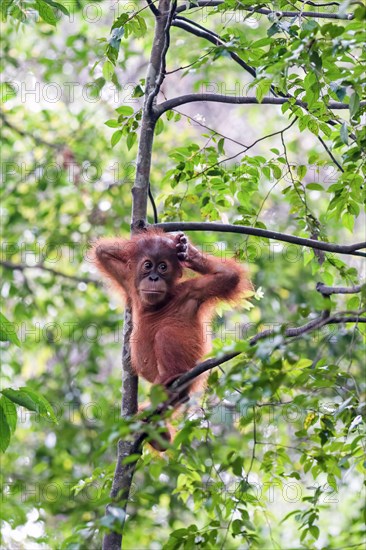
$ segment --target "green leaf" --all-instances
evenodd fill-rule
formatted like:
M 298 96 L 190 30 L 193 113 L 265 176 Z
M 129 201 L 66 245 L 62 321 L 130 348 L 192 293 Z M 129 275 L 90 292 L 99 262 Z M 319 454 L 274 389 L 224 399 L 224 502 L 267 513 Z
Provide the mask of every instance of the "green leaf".
M 133 108 L 129 106 L 124 105 L 119 107 L 116 110 L 117 113 L 124 116 L 130 116 L 134 114 L 134 110 Z
M 16 333 L 14 322 L 10 322 L 0 311 L 0 341 L 9 341 L 14 344 L 20 347 L 21 345 L 20 341 Z
M 273 174 L 276 179 L 280 179 L 282 175 L 282 172 L 280 168 L 276 165 L 271 165 L 271 169 Z
M 109 45 L 118 53 L 120 45 L 121 39 L 123 37 L 124 33 L 124 27 L 121 27 L 117 28 L 112 28 L 111 36 L 110 37 L 108 41 Z
M 269 37 L 271 37 L 276 34 L 280 32 L 281 32 L 281 30 L 280 26 L 276 23 L 274 23 L 267 31 L 268 38 Z
M 130 150 L 136 141 L 137 137 L 137 134 L 134 132 L 127 134 L 127 141 L 126 139 L 127 144 L 127 148 Z
M 7 21 L 6 20 L 10 6 L 14 3 L 15 0 L 2 0 L 0 7 L 2 19 L 3 21 Z
M 44 0 L 36 0 L 35 2 L 35 6 L 38 11 L 40 16 L 43 20 L 51 25 L 56 26 L 57 20 L 57 19 L 53 10 Z
M 348 144 L 348 130 L 346 122 L 344 122 L 341 127 L 340 132 L 340 136 L 341 140 L 344 144 Z
M 0 102 L 3 103 L 13 98 L 17 95 L 16 91 L 11 83 L 5 82 L 1 83 L 0 84 Z
M 123 27 L 123 26 L 127 21 L 129 17 L 127 13 L 123 13 L 115 20 L 112 26 L 111 30 L 113 30 L 116 28 L 118 28 Z
M 69 12 L 65 6 L 59 3 L 52 0 L 44 0 L 46 3 L 62 12 L 65 15 L 69 15 Z
M 350 111 L 351 118 L 355 118 L 354 117 L 357 113 L 359 111 L 360 105 L 360 99 L 357 93 L 355 91 L 350 97 L 349 107 Z
M 315 119 L 311 118 L 308 122 L 307 127 L 308 125 L 308 128 L 313 134 L 318 135 L 319 131 L 319 128 L 318 123 Z
M 317 540 L 319 537 L 320 532 L 318 527 L 314 525 L 313 525 L 309 527 L 309 530 L 313 537 Z
M 238 519 L 235 519 L 232 523 L 232 524 L 231 528 L 234 535 L 237 535 L 241 533 L 244 528 L 244 526 L 242 520 Z
M 164 123 L 162 119 L 163 118 L 159 118 L 156 124 L 155 133 L 157 135 L 158 135 L 163 132 L 164 128 Z
M 0 404 L 2 407 L 4 413 L 11 432 L 12 433 L 14 433 L 16 428 L 17 420 L 17 412 L 15 404 L 13 402 L 3 395 L 0 400 Z
M 307 172 L 307 167 L 304 165 L 299 165 L 297 168 L 298 179 L 299 178 L 301 180 L 304 178 Z
M 120 125 L 118 121 L 114 119 L 108 119 L 104 124 L 109 127 L 114 128 L 118 128 Z
M 315 190 L 324 191 L 324 189 L 322 185 L 318 183 L 310 183 L 306 185 L 306 188 L 310 190 Z
M 357 296 L 352 296 L 351 298 L 347 300 L 347 309 L 350 310 L 355 310 L 359 308 L 360 306 L 360 298 Z
M 305 20 L 302 26 L 302 29 L 308 31 L 313 31 L 319 27 L 318 23 L 315 20 L 311 19 L 305 19 Z
M 256 98 L 259 103 L 261 103 L 263 99 L 271 88 L 272 82 L 270 79 L 264 79 L 259 82 L 256 88 Z
M 330 89 L 336 94 L 338 99 L 342 102 L 347 93 L 347 89 L 339 84 L 338 82 L 330 82 Z
M 111 80 L 114 74 L 114 67 L 113 63 L 109 60 L 106 60 L 103 66 L 102 73 L 105 80 Z
M 353 215 L 348 212 L 347 212 L 343 214 L 342 218 L 342 222 L 345 227 L 352 233 L 353 232 L 355 219 Z
M 31 397 L 25 392 L 21 389 L 15 390 L 11 388 L 9 388 L 2 390 L 2 394 L 4 395 L 13 402 L 19 405 L 24 407 L 29 410 L 39 413 L 37 405 Z
M 9 445 L 10 442 L 11 432 L 5 413 L 3 409 L 2 403 L 0 400 L 0 450 L 1 452 L 5 452 L 5 451 Z
M 116 130 L 118 131 L 114 132 L 111 138 L 111 146 L 114 147 L 120 140 L 122 136 L 122 131 L 120 130 Z
M 134 98 L 142 97 L 144 95 L 144 91 L 141 85 L 137 84 L 139 85 L 135 86 L 132 96 Z M 173 111 L 169 111 L 167 112 L 171 112 Z
M 252 43 L 250 46 L 251 49 L 260 48 L 264 46 L 266 46 L 272 43 L 273 42 L 269 39 L 271 38 L 262 38 Z
M 51 420 L 57 424 L 57 419 L 51 406 L 49 402 L 41 395 L 37 392 L 26 387 L 22 387 L 17 390 L 10 388 L 5 389 L 0 392 L 13 402 L 30 410 L 38 413 L 42 416 Z

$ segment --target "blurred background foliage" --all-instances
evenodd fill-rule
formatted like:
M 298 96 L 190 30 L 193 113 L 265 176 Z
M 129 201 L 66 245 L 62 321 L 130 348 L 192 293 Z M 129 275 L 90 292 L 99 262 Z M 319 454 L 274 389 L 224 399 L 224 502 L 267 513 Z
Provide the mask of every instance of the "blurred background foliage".
M 89 243 L 99 236 L 128 235 L 138 133 L 145 77 L 153 35 L 154 18 L 144 2 L 7 0 L 2 3 L 1 117 L 2 121 L 2 295 L 8 331 L 2 338 L 1 431 L 2 548 L 100 548 L 103 530 L 108 527 L 103 517 L 114 468 L 117 438 L 132 429 L 119 421 L 122 302 L 102 286 L 88 258 Z M 359 548 L 364 540 L 363 508 L 365 380 L 364 324 L 331 325 L 287 342 L 280 333 L 249 349 L 248 338 L 264 328 L 303 325 L 326 309 L 333 311 L 363 311 L 363 293 L 322 298 L 315 288 L 317 282 L 348 287 L 363 281 L 361 257 L 315 254 L 310 250 L 253 237 L 196 232 L 191 239 L 205 251 L 236 256 L 247 263 L 257 291 L 251 309 L 221 309 L 214 325 L 214 353 L 236 347 L 244 352 L 238 359 L 211 374 L 207 399 L 178 422 L 180 431 L 173 448 L 161 458 L 146 448 L 134 480 L 124 542 L 126 549 L 230 548 Z M 150 183 L 161 221 L 217 221 L 246 224 L 347 245 L 364 240 L 363 177 L 365 166 L 362 90 L 364 86 L 364 6 L 359 2 L 321 4 L 297 1 L 255 2 L 226 0 L 216 7 L 193 7 L 182 15 L 220 34 L 227 46 L 219 47 L 173 26 L 161 99 L 193 91 L 266 97 L 270 88 L 308 101 L 308 111 L 297 106 L 190 104 L 166 113 L 157 126 Z M 349 19 L 318 19 L 299 12 L 312 10 L 353 16 Z M 12 395 L 4 390 L 26 387 L 21 396 L 16 429 Z M 229 57 L 232 52 L 258 71 L 255 79 Z M 329 112 L 328 101 L 346 102 L 350 109 Z M 248 8 L 278 10 L 270 13 L 252 13 Z M 140 383 L 142 399 L 150 391 L 147 384 Z M 296 12 L 294 17 L 282 17 L 280 11 Z

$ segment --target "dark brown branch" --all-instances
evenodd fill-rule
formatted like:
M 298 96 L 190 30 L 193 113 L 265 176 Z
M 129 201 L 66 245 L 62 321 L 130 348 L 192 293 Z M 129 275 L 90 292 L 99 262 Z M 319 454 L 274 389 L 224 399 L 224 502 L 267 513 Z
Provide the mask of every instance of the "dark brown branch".
M 227 45 L 223 39 L 216 33 L 189 19 L 177 16 L 173 21 L 173 25 L 182 29 L 196 36 L 207 40 L 217 46 L 220 45 L 227 48 Z M 229 48 L 227 50 L 231 58 L 252 76 L 256 78 L 256 70 L 240 58 L 235 52 L 231 52 Z M 329 149 L 323 139 L 318 135 L 317 137 L 320 142 L 332 160 L 342 172 L 345 172 Z M 291 94 L 284 94 L 278 91 L 271 85 L 270 92 L 276 97 L 291 98 Z M 332 127 L 337 126 L 337 122 L 331 119 L 324 121 Z M 350 136 L 354 141 L 355 139 L 353 132 Z
M 346 14 L 344 15 L 336 13 L 330 13 L 314 11 L 285 11 L 275 10 L 275 11 L 265 8 L 258 8 L 245 6 L 238 3 L 237 8 L 238 11 L 245 11 L 267 15 L 274 14 L 280 17 L 295 17 L 299 16 L 308 17 L 329 19 L 348 20 L 353 19 L 353 14 Z M 193 8 L 202 7 L 216 7 L 223 4 L 225 0 L 200 0 L 185 4 L 179 7 L 177 11 L 179 13 Z M 330 4 L 324 4 L 324 6 L 333 5 L 337 5 L 332 3 Z M 309 4 L 310 5 L 316 5 L 314 4 Z
M 212 358 L 197 364 L 193 369 L 179 377 L 170 387 L 170 391 L 175 392 L 163 403 L 156 408 L 145 418 L 145 422 L 153 419 L 159 416 L 171 407 L 177 405 L 181 400 L 179 396 L 183 390 L 189 386 L 198 376 L 239 356 L 242 352 L 238 351 Z M 288 328 L 280 332 L 278 328 L 265 330 L 258 333 L 248 341 L 252 347 L 260 340 L 280 334 L 285 338 L 293 338 L 301 336 L 329 324 L 354 323 L 366 323 L 366 317 L 359 317 L 366 312 L 362 310 L 353 314 L 347 314 L 347 312 L 339 312 L 330 317 L 323 314 L 319 317 L 302 326 L 292 328 Z M 142 433 L 135 438 L 135 447 L 141 444 L 148 434 Z
M 322 7 L 335 6 L 339 6 L 340 4 L 339 2 L 331 1 L 333 2 L 321 3 L 317 3 L 313 1 L 309 0 L 301 2 L 304 4 L 309 5 L 316 7 Z
M 324 296 L 329 296 L 333 294 L 353 294 L 361 292 L 362 290 L 365 286 L 365 284 L 361 284 L 353 287 L 335 287 L 327 286 L 324 284 L 320 282 L 318 282 L 316 286 L 316 290 L 322 294 Z
M 362 310 L 352 315 L 345 315 L 344 312 L 338 312 L 332 316 L 326 317 L 321 316 L 299 327 L 288 328 L 283 331 L 283 336 L 289 338 L 297 337 L 308 333 L 329 324 L 354 323 L 366 323 L 366 317 L 359 317 L 366 312 Z M 242 352 L 233 352 L 216 358 L 209 359 L 197 365 L 190 371 L 180 377 L 172 384 L 171 389 L 177 391 L 181 391 L 186 387 L 196 378 L 203 373 L 227 362 L 240 355 Z M 281 334 L 277 327 L 276 329 L 268 329 L 258 333 L 248 341 L 252 347 L 259 341 L 273 336 L 277 334 Z
M 280 241 L 334 253 L 346 254 L 356 256 L 366 257 L 366 252 L 360 252 L 360 250 L 366 248 L 366 242 L 356 243 L 349 245 L 341 245 L 308 239 L 294 236 L 279 232 L 246 226 L 205 222 L 168 222 L 155 225 L 167 232 L 176 231 L 208 231 L 227 232 L 241 234 L 251 235 L 268 239 L 272 239 Z
M 239 96 L 231 96 L 209 93 L 193 93 L 176 97 L 165 101 L 156 107 L 156 114 L 158 118 L 165 112 L 181 105 L 196 102 L 214 102 L 239 105 L 246 104 L 257 104 L 261 105 L 265 104 L 272 105 L 282 105 L 289 102 L 306 109 L 308 108 L 308 104 L 300 100 L 295 100 L 287 98 L 277 97 L 264 97 L 260 103 L 255 97 Z M 341 110 L 349 109 L 349 105 L 341 102 L 332 101 L 327 104 L 328 109 Z M 366 100 L 359 103 L 362 107 L 366 106 Z
M 74 275 L 70 275 L 59 271 L 52 268 L 47 267 L 40 263 L 30 266 L 25 264 L 15 263 L 9 261 L 1 260 L 0 265 L 7 269 L 14 270 L 23 271 L 29 269 L 39 269 L 50 273 L 56 276 L 66 278 L 77 282 L 89 284 L 93 284 L 99 287 L 100 283 L 98 281 L 85 277 L 79 277 Z
M 190 2 L 186 2 L 177 8 L 177 13 L 179 13 L 193 9 L 199 7 L 215 7 L 221 5 L 223 2 L 223 0 L 196 0 L 198 1 Z
M 259 8 L 241 7 L 242 10 L 254 13 L 258 13 L 264 15 L 275 15 L 279 18 L 307 17 L 317 18 L 322 19 L 345 20 L 352 20 L 354 16 L 353 14 L 345 14 L 331 13 L 312 11 L 300 11 L 296 12 L 290 11 L 275 11 L 265 8 Z
M 154 105 L 156 101 L 155 90 L 159 91 L 163 76 L 164 59 L 167 49 L 166 34 L 171 5 L 170 0 L 159 0 L 158 9 L 156 15 L 154 38 L 147 72 L 145 96 L 138 149 L 135 181 L 132 191 L 133 199 L 131 227 L 133 233 L 146 224 L 148 194 L 152 152 L 155 125 L 157 120 L 154 111 Z M 113 519 L 113 507 L 117 507 L 122 518 L 118 525 L 118 529 L 113 529 L 104 536 L 103 543 L 103 550 L 120 550 L 122 545 L 122 534 L 131 484 L 137 461 L 128 464 L 124 463 L 125 458 L 134 454 L 138 456 L 141 451 L 141 446 L 139 438 L 132 441 L 126 439 L 118 441 L 118 453 L 111 494 L 111 502 L 106 509 L 106 515 Z M 122 393 L 121 416 L 127 419 L 133 417 L 137 411 L 138 379 L 132 368 L 129 343 L 133 322 L 130 303 L 125 311 L 124 332 L 122 351 Z
M 133 202 L 132 225 L 136 229 L 140 220 L 146 220 L 147 212 L 147 202 L 151 164 L 152 150 L 155 126 L 157 119 L 154 106 L 156 102 L 156 96 L 160 88 L 162 81 L 160 77 L 164 57 L 166 53 L 166 34 L 167 25 L 170 15 L 170 0 L 160 0 L 158 9 L 160 14 L 156 16 L 156 22 L 153 42 L 150 59 L 147 71 L 145 97 L 138 150 L 135 181 L 132 190 Z M 164 41 L 161 37 L 165 37 Z
M 170 29 L 175 12 L 177 0 L 171 0 L 171 4 L 169 12 L 168 17 L 166 18 L 164 31 L 162 36 L 164 37 L 164 43 L 162 51 L 160 53 L 160 65 L 158 74 L 156 78 L 154 86 L 148 97 L 147 103 L 147 107 L 148 111 L 150 111 L 155 101 L 165 77 L 166 71 L 166 55 L 170 45 Z
M 141 446 L 135 441 L 129 441 L 125 439 L 119 440 L 118 445 L 117 459 L 110 497 L 112 502 L 106 506 L 106 515 L 112 515 L 112 510 L 114 506 L 124 513 L 122 525 L 119 525 L 119 528 L 123 527 L 128 499 L 131 485 L 137 461 L 128 464 L 124 464 L 124 459 L 129 456 L 141 453 Z M 131 417 L 137 413 L 138 378 L 133 371 L 131 362 L 129 342 L 133 326 L 131 312 L 131 308 L 127 307 L 125 311 L 123 335 L 122 360 L 122 394 L 121 417 L 126 419 Z M 103 550 L 120 550 L 122 543 L 122 535 L 118 532 L 113 530 L 104 536 L 103 543 Z
M 226 46 L 225 41 L 221 39 L 219 35 L 210 30 L 206 29 L 200 25 L 194 22 L 181 17 L 176 17 L 173 21 L 172 25 L 178 28 L 185 30 L 198 37 L 203 38 L 209 41 L 217 46 Z M 231 58 L 235 61 L 250 74 L 254 77 L 256 77 L 256 70 L 244 61 L 234 52 L 230 51 L 228 48 L 227 50 Z
M 146 0 L 147 3 L 149 8 L 150 8 L 151 12 L 156 16 L 160 15 L 160 13 L 158 9 L 156 7 L 153 1 L 151 0 Z
M 336 159 L 333 154 L 328 147 L 325 142 L 320 135 L 317 135 L 318 139 L 329 156 L 341 172 L 344 172 L 344 170 L 341 165 Z

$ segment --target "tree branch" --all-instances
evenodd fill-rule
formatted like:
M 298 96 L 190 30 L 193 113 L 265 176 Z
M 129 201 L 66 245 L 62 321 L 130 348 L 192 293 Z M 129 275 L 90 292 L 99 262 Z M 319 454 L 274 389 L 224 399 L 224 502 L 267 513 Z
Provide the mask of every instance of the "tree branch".
M 196 22 L 183 17 L 176 16 L 176 17 L 173 21 L 173 25 L 182 29 L 194 35 L 207 40 L 216 45 L 220 45 L 228 48 L 227 50 L 231 58 L 238 64 L 248 72 L 251 76 L 256 77 L 256 69 L 249 65 L 238 56 L 235 52 L 231 52 L 230 49 L 222 38 L 215 32 L 204 27 Z M 331 158 L 342 172 L 345 172 L 336 160 L 320 136 L 316 136 L 322 145 Z M 290 94 L 285 94 L 276 90 L 274 86 L 271 86 L 270 90 L 274 97 L 293 98 Z M 338 123 L 331 119 L 329 119 L 324 121 L 331 126 L 336 127 Z M 354 134 L 350 133 L 350 139 L 357 140 Z M 304 107 L 309 112 L 310 112 L 308 108 Z
M 149 8 L 150 8 L 151 12 L 156 16 L 160 15 L 160 13 L 158 9 L 156 8 L 155 3 L 151 0 L 146 0 L 147 3 Z
M 223 2 L 223 0 L 196 0 L 193 2 L 187 2 L 183 4 L 177 8 L 177 13 L 179 13 L 193 9 L 199 7 L 215 7 L 221 5 Z
M 144 421 L 148 422 L 161 415 L 171 407 L 176 405 L 182 402 L 181 392 L 189 386 L 198 376 L 239 356 L 242 352 L 238 351 L 222 355 L 218 357 L 208 359 L 198 364 L 192 369 L 175 380 L 173 384 L 169 388 L 172 394 L 169 398 L 148 414 Z M 270 337 L 277 334 L 281 334 L 286 338 L 293 338 L 301 336 L 329 324 L 354 323 L 366 323 L 366 317 L 360 317 L 360 315 L 365 313 L 365 309 L 349 314 L 346 312 L 340 312 L 336 313 L 332 316 L 324 316 L 324 314 L 302 326 L 284 329 L 283 333 L 279 332 L 278 328 L 265 330 L 258 333 L 248 341 L 252 347 L 260 340 Z M 134 444 L 134 449 L 138 448 L 147 437 L 147 433 L 140 433 L 135 437 Z
M 126 510 L 130 489 L 137 461 L 129 464 L 124 464 L 124 459 L 133 454 L 141 452 L 135 441 L 125 440 L 118 440 L 117 461 L 110 495 L 111 501 L 106 508 L 106 516 L 110 516 L 114 519 L 113 509 L 117 508 L 119 512 L 122 510 L 122 517 L 118 526 L 120 532 L 123 528 L 125 520 Z M 123 334 L 122 361 L 122 393 L 121 418 L 127 418 L 131 417 L 137 413 L 138 378 L 132 369 L 129 343 L 133 325 L 131 312 L 131 308 L 129 305 L 125 310 Z M 113 530 L 104 536 L 103 543 L 103 550 L 120 550 L 122 546 L 122 533 Z
M 338 162 L 331 151 L 328 147 L 325 142 L 320 135 L 317 135 L 318 139 L 327 153 L 331 159 L 333 161 L 340 171 L 344 173 L 344 170 L 340 163 Z
M 166 32 L 169 32 L 168 20 L 171 16 L 170 9 L 170 0 L 159 0 L 158 9 L 159 13 L 156 17 L 155 31 L 149 64 L 146 79 L 145 99 L 141 124 L 141 129 L 138 149 L 135 181 L 132 190 L 133 201 L 132 216 L 132 224 L 133 228 L 138 229 L 138 225 L 141 220 L 146 220 L 147 212 L 147 203 L 154 131 L 157 118 L 155 111 L 156 96 L 160 88 L 162 81 L 161 77 L 165 54 L 167 50 L 166 41 Z
M 86 277 L 80 277 L 72 275 L 67 274 L 59 271 L 52 268 L 47 267 L 40 263 L 38 263 L 32 266 L 25 264 L 18 263 L 14 263 L 9 261 L 1 260 L 0 265 L 7 269 L 14 270 L 23 271 L 27 269 L 39 269 L 50 273 L 56 276 L 62 277 L 71 280 L 82 283 L 91 284 L 98 286 L 101 284 L 97 281 Z
M 155 125 L 157 118 L 154 111 L 156 97 L 164 77 L 164 60 L 169 44 L 169 21 L 171 4 L 170 0 L 160 0 L 155 15 L 155 31 L 146 80 L 145 100 L 143 110 L 138 150 L 135 181 L 132 190 L 133 201 L 131 226 L 133 234 L 146 223 L 147 208 L 152 151 Z M 118 508 L 118 516 L 119 520 L 114 528 L 103 537 L 103 550 L 120 550 L 122 543 L 127 504 L 131 485 L 137 461 L 125 465 L 125 458 L 134 454 L 138 455 L 142 452 L 139 438 L 131 441 L 125 439 L 118 442 L 118 453 L 111 493 L 111 502 L 106 508 L 106 515 L 111 522 L 115 521 L 114 508 Z M 133 322 L 130 303 L 125 311 L 122 353 L 122 393 L 121 416 L 126 419 L 135 415 L 137 411 L 138 379 L 132 367 L 129 342 L 132 331 Z
M 160 64 L 158 74 L 156 79 L 155 84 L 148 96 L 147 105 L 147 110 L 150 111 L 153 105 L 160 90 L 162 84 L 164 80 L 166 72 L 166 55 L 170 45 L 170 29 L 175 12 L 177 0 L 172 0 L 168 16 L 165 22 L 164 33 L 163 31 L 164 42 L 162 50 L 159 52 L 160 58 Z
M 361 284 L 353 287 L 335 287 L 327 286 L 323 283 L 319 282 L 316 285 L 316 290 L 322 294 L 324 296 L 329 296 L 333 294 L 353 294 L 361 292 L 364 287 L 365 289 L 365 284 Z
M 272 133 L 257 139 L 249 145 L 245 146 L 244 145 L 244 149 L 235 154 L 225 158 L 210 165 L 201 171 L 193 175 L 190 179 L 190 181 L 202 175 L 212 169 L 236 158 L 241 155 L 245 154 L 248 150 L 252 149 L 255 145 L 262 141 L 274 136 L 278 135 L 282 135 L 289 129 L 293 126 L 296 121 L 296 117 L 290 124 L 281 130 Z
M 294 17 L 299 16 L 328 19 L 349 20 L 353 19 L 353 14 L 346 14 L 330 13 L 314 11 L 285 11 L 275 10 L 275 11 L 265 8 L 258 8 L 241 5 L 238 1 L 237 11 L 245 11 L 267 15 L 274 14 L 280 17 Z M 177 11 L 179 13 L 198 7 L 216 7 L 224 4 L 224 0 L 197 0 L 180 6 Z M 338 5 L 338 3 L 331 3 L 323 4 L 323 6 Z M 308 2 L 303 2 L 306 4 L 317 6 L 317 4 Z M 232 8 L 230 11 L 234 11 Z
M 164 101 L 156 107 L 156 114 L 158 118 L 167 111 L 181 105 L 193 102 L 214 102 L 230 104 L 256 104 L 261 105 L 265 104 L 272 105 L 282 105 L 288 102 L 292 103 L 305 109 L 308 109 L 308 105 L 306 102 L 299 100 L 294 100 L 290 98 L 274 97 L 264 97 L 260 103 L 255 97 L 239 96 L 231 96 L 209 93 L 193 93 L 180 96 Z M 341 102 L 332 101 L 327 104 L 328 109 L 341 110 L 349 109 L 349 105 Z M 362 107 L 366 106 L 366 101 L 361 101 L 360 104 Z
M 176 27 L 187 31 L 196 36 L 207 40 L 217 46 L 221 46 L 225 47 L 226 45 L 224 40 L 220 38 L 220 36 L 196 23 L 182 17 L 177 17 L 173 20 L 172 25 Z M 251 76 L 256 77 L 256 70 L 240 58 L 236 53 L 229 50 L 227 50 L 232 59 L 248 72 Z
M 32 133 L 19 128 L 9 121 L 6 115 L 0 110 L 0 118 L 5 126 L 22 137 L 28 137 L 32 139 L 37 145 L 42 145 L 48 147 L 57 151 L 62 150 L 66 145 L 59 143 L 52 143 L 45 140 L 37 136 Z
M 186 18 L 177 16 L 173 21 L 172 25 L 182 29 L 196 36 L 207 40 L 217 46 L 220 45 L 224 47 L 228 47 L 223 39 L 216 33 L 202 26 L 197 23 Z M 234 52 L 233 52 L 228 48 L 227 50 L 231 58 L 252 76 L 255 78 L 257 73 L 255 69 L 244 61 Z M 331 152 L 322 138 L 318 135 L 317 137 L 320 142 L 330 157 L 340 170 L 340 171 L 344 172 L 342 167 Z M 270 90 L 275 97 L 279 96 L 285 98 L 292 98 L 291 94 L 284 94 L 280 92 L 277 92 L 273 86 L 271 86 Z M 338 123 L 333 120 L 328 118 L 325 122 L 334 128 Z M 353 132 L 350 136 L 354 141 L 355 139 Z
M 353 315 L 345 315 L 346 312 L 339 312 L 326 318 L 321 316 L 304 325 L 297 327 L 284 329 L 283 337 L 292 338 L 297 337 L 305 334 L 329 324 L 351 323 L 366 322 L 366 317 L 360 317 L 360 315 L 365 313 L 365 310 L 361 310 Z M 171 391 L 180 391 L 187 387 L 193 380 L 203 373 L 227 362 L 240 355 L 243 352 L 234 352 L 210 359 L 196 365 L 194 368 L 177 379 L 171 386 Z M 269 329 L 258 333 L 248 341 L 252 347 L 260 340 L 265 339 L 279 333 L 278 328 L 274 329 Z
M 226 232 L 249 235 L 286 242 L 315 249 L 342 254 L 346 254 L 356 256 L 366 257 L 366 252 L 360 252 L 360 250 L 366 248 L 366 242 L 355 243 L 350 245 L 341 245 L 299 237 L 279 232 L 246 226 L 206 222 L 166 222 L 155 225 L 167 232 L 176 231 L 209 231 Z

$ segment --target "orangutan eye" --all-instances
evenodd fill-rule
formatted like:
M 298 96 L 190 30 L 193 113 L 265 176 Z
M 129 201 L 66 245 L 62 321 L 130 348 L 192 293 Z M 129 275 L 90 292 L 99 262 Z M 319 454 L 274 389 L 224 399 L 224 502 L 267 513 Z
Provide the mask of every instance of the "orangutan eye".
M 166 272 L 167 270 L 167 264 L 164 262 L 163 262 L 159 264 L 159 270 L 162 272 Z
M 152 262 L 148 260 L 144 262 L 143 266 L 145 270 L 150 270 L 152 267 Z

